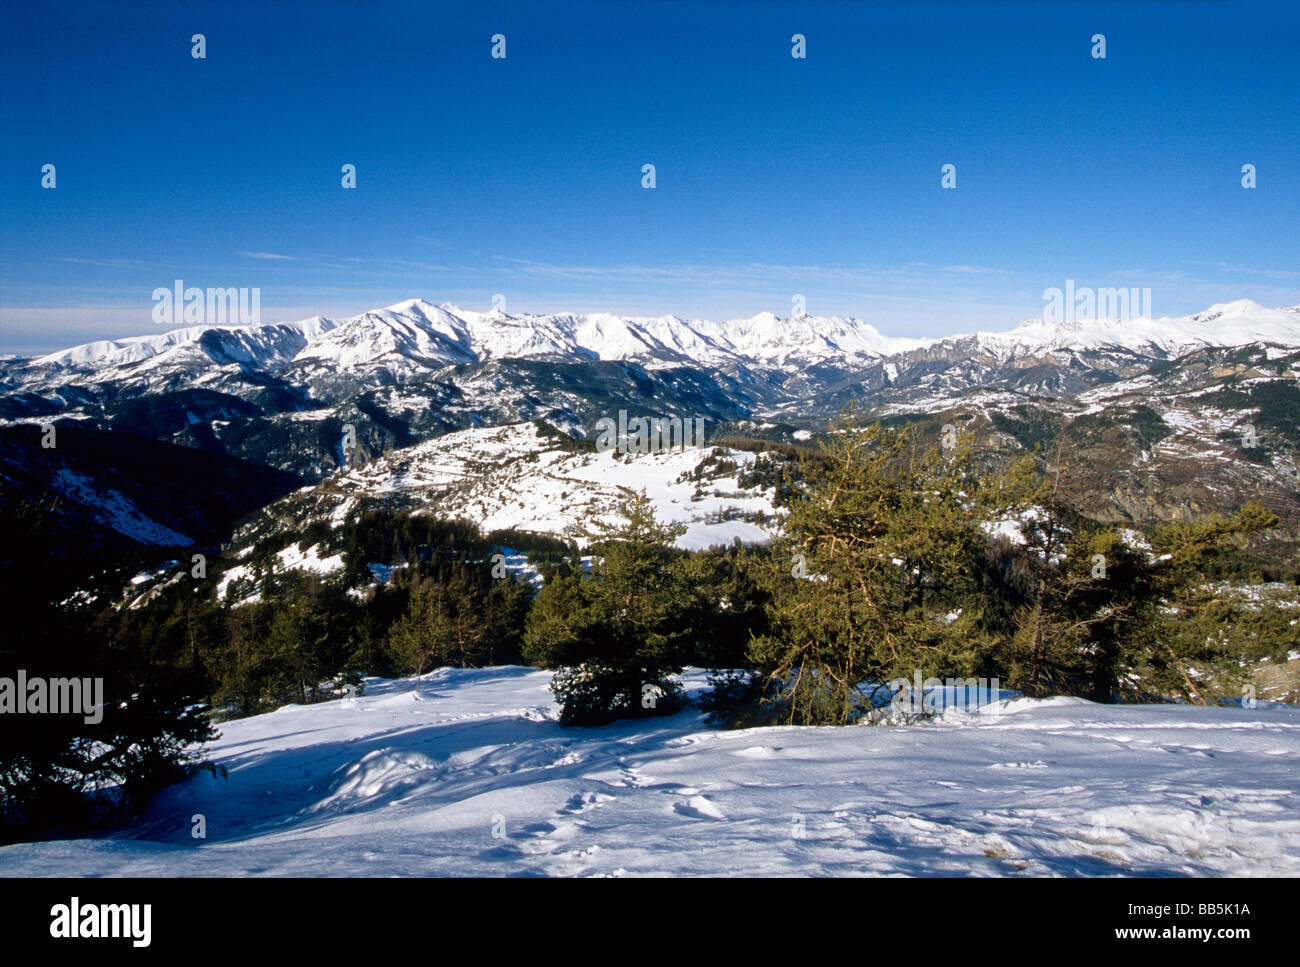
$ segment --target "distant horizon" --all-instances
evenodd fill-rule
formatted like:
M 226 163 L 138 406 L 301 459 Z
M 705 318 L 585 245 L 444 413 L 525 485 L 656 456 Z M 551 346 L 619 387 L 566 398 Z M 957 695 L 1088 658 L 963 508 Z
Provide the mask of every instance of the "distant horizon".
M 874 313 L 867 305 L 845 308 L 820 303 L 814 294 L 795 290 L 790 296 L 765 299 L 757 295 L 735 300 L 736 310 L 706 313 L 672 308 L 657 311 L 641 304 L 638 296 L 629 307 L 612 298 L 595 303 L 582 298 L 517 299 L 506 289 L 508 315 L 611 314 L 631 318 L 660 318 L 672 315 L 685 320 L 724 321 L 749 318 L 764 312 L 791 319 L 793 295 L 805 295 L 808 316 L 853 318 L 870 324 L 885 336 L 942 338 L 976 331 L 1002 331 L 1043 316 L 1044 300 L 1040 297 L 1019 304 L 991 305 L 978 303 L 936 304 L 931 300 L 877 297 L 873 303 L 916 301 L 926 305 L 912 309 L 896 305 Z M 9 306 L 0 301 L 0 355 L 38 355 L 95 341 L 134 338 L 164 331 L 152 318 L 151 290 L 142 292 L 137 306 L 109 305 Z M 301 321 L 316 316 L 334 319 L 347 318 L 416 298 L 478 312 L 491 311 L 494 293 L 462 293 L 460 298 L 403 295 L 376 291 L 373 301 L 325 299 L 288 305 L 267 303 L 267 290 L 262 288 L 261 325 Z M 1182 317 L 1245 299 L 1271 309 L 1300 305 L 1300 292 L 1270 288 L 1247 295 L 1226 285 L 1200 300 L 1185 295 L 1172 299 L 1163 298 L 1163 289 L 1155 287 L 1153 319 Z M 1100 282 L 1095 287 L 1135 288 L 1128 280 Z M 1046 287 L 1061 286 L 1067 279 L 1045 280 Z M 33 338 L 49 332 L 45 339 Z
M 338 322 L 357 318 L 370 312 L 393 309 L 407 303 L 415 302 L 483 315 L 490 314 L 493 307 L 475 308 L 447 299 L 435 300 L 425 296 L 412 296 L 381 305 L 373 305 L 359 311 L 337 315 L 325 312 L 309 312 L 291 317 L 264 317 L 256 323 L 224 322 L 200 322 L 192 324 L 152 325 L 146 330 L 95 338 L 25 351 L 0 348 L 0 358 L 11 359 L 44 356 L 100 342 L 144 341 L 155 337 L 188 330 L 229 329 L 235 330 L 304 323 L 317 318 Z M 629 313 L 603 309 L 584 311 L 561 309 L 538 311 L 523 309 L 506 309 L 506 318 L 542 318 L 569 315 L 581 317 L 609 315 L 633 321 L 675 318 L 687 323 L 709 323 L 720 324 L 747 321 L 765 314 L 788 321 L 801 317 L 765 310 L 747 315 L 734 315 L 712 318 L 670 312 L 655 314 Z M 870 318 L 850 313 L 827 313 L 807 312 L 804 318 L 852 320 L 869 326 L 887 338 L 939 341 L 958 336 L 981 334 L 1008 334 L 1024 326 L 1038 322 L 1053 326 L 1067 323 L 1046 321 L 1042 313 L 992 328 L 975 327 L 942 334 L 921 333 L 897 334 L 886 332 Z M 1300 310 L 1300 305 L 1270 305 L 1245 296 L 1197 307 L 1192 312 L 1134 317 L 1154 322 L 1181 319 L 1240 302 L 1248 302 L 1266 311 Z M 1070 324 L 1094 322 L 1119 325 L 1129 321 L 1101 316 L 1066 321 Z
M 569 0 L 540 10 L 519 0 L 483 0 L 469 7 L 390 0 L 360 4 L 101 3 L 89 0 L 0 5 L 0 213 L 0 352 L 28 354 L 151 332 L 150 292 L 178 278 L 200 287 L 259 288 L 263 318 L 346 317 L 429 290 L 461 306 L 483 306 L 503 292 L 511 309 L 716 319 L 787 313 L 796 294 L 814 315 L 856 316 L 890 336 L 995 331 L 1042 313 L 1042 290 L 1071 278 L 1088 287 L 1150 287 L 1155 315 L 1178 317 L 1246 295 L 1263 305 L 1300 305 L 1300 94 L 1294 82 L 1295 5 L 1271 0 L 1226 3 L 772 2 L 740 6 L 703 0 Z

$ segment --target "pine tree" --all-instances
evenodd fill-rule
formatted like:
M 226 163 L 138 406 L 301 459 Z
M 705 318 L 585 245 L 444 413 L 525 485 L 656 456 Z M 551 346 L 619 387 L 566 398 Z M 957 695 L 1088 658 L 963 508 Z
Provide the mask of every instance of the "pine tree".
M 1030 695 L 1077 694 L 1101 702 L 1179 699 L 1197 704 L 1238 694 L 1249 676 L 1242 659 L 1286 652 L 1285 642 L 1300 635 L 1275 602 L 1217 586 L 1207 576 L 1211 565 L 1245 537 L 1276 525 L 1278 518 L 1258 505 L 1249 505 L 1231 517 L 1216 515 L 1155 529 L 1150 551 L 1135 547 L 1115 529 L 1079 519 L 1070 533 L 1060 525 L 1061 508 L 1039 491 L 1036 498 L 1042 512 L 1027 518 L 1028 601 L 1015 614 L 1013 638 L 999 653 L 1009 686 Z
M 681 622 L 690 637 L 690 664 L 712 669 L 738 669 L 747 666 L 746 654 L 751 638 L 766 631 L 766 594 L 755 579 L 758 560 L 766 555 L 761 551 L 731 548 L 725 552 L 699 551 L 682 555 L 673 564 L 681 591 Z
M 530 588 L 509 576 L 502 579 L 493 580 L 487 593 L 482 597 L 481 606 L 486 633 L 484 645 L 486 652 L 483 658 L 487 665 L 497 665 L 515 663 L 522 659 L 521 649 L 524 625 L 530 606 Z
M 407 610 L 393 625 L 389 632 L 389 647 L 400 667 L 412 674 L 421 675 L 429 669 L 444 666 L 475 667 L 490 659 L 495 647 L 495 635 L 500 633 L 483 602 L 491 593 L 481 593 L 475 588 L 465 568 L 458 566 L 441 573 L 442 580 L 430 578 L 417 579 L 412 586 Z
M 1276 602 L 1237 593 L 1210 580 L 1210 565 L 1248 537 L 1276 526 L 1280 518 L 1257 503 L 1250 503 L 1230 516 L 1217 514 L 1160 528 L 1152 534 L 1153 562 L 1148 583 L 1140 589 L 1138 623 L 1116 655 L 1114 678 L 1118 696 L 1129 700 L 1169 694 L 1199 705 L 1238 695 L 1249 675 L 1241 661 L 1251 651 L 1285 652 L 1286 641 L 1295 642 L 1298 634 Z
M 969 439 L 955 438 L 952 446 L 924 446 L 914 431 L 863 424 L 850 408 L 834 426 L 822 460 L 802 460 L 790 487 L 789 511 L 767 575 L 772 590 L 771 633 L 755 638 L 749 656 L 763 676 L 764 706 L 770 719 L 795 724 L 847 724 L 873 715 L 893 679 L 921 677 L 969 676 L 986 663 L 1003 638 L 986 617 L 990 591 L 984 579 L 987 541 L 980 522 L 1001 519 L 1018 507 L 1024 467 L 1003 475 L 981 474 L 973 461 Z
M 572 569 L 559 573 L 543 587 L 528 618 L 524 637 L 526 657 L 544 666 L 557 669 L 551 687 L 562 707 L 561 721 L 566 724 L 599 724 L 619 717 L 664 714 L 680 706 L 680 687 L 671 678 L 680 672 L 690 639 L 681 619 L 681 585 L 672 563 L 678 556 L 672 545 L 685 529 L 679 525 L 662 525 L 656 520 L 651 502 L 643 493 L 631 496 L 619 509 L 619 522 L 598 525 L 587 533 L 597 558 L 588 577 Z

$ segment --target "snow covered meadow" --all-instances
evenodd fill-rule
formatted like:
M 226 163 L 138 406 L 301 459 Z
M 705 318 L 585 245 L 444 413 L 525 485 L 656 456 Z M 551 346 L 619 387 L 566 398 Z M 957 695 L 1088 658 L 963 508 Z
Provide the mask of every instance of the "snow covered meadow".
M 159 798 L 141 822 L 108 837 L 14 845 L 0 849 L 0 873 L 12 876 L 664 876 L 729 875 L 1076 876 L 1300 876 L 1300 708 L 1261 702 L 1255 709 L 1160 706 L 1101 706 L 1079 699 L 1014 699 L 972 712 L 955 708 L 929 723 L 900 727 L 775 727 L 728 731 L 709 727 L 698 710 L 589 729 L 559 727 L 545 671 L 507 666 L 471 670 L 441 669 L 422 681 L 369 679 L 360 698 L 276 711 L 224 724 L 208 758 L 229 770 L 226 778 L 205 771 Z M 691 695 L 705 688 L 704 674 L 693 669 L 684 679 Z

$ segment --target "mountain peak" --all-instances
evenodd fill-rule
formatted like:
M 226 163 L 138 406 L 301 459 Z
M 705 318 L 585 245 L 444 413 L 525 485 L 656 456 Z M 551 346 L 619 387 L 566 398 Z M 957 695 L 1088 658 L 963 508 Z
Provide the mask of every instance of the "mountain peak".
M 433 307 L 431 303 L 422 298 L 412 298 L 397 303 L 384 308 L 388 311 L 399 312 L 418 307 Z
M 1226 316 L 1237 316 L 1258 311 L 1267 311 L 1262 305 L 1248 298 L 1243 298 L 1226 303 L 1212 305 L 1207 309 L 1191 317 L 1198 320 L 1205 319 L 1211 319 Z

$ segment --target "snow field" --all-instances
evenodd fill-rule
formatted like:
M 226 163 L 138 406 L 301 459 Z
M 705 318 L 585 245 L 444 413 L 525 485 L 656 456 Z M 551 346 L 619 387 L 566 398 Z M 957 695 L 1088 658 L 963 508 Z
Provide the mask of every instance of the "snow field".
M 695 711 L 590 729 L 561 728 L 543 670 L 501 667 L 470 670 L 442 669 L 417 682 L 370 679 L 362 697 L 226 722 L 208 757 L 230 769 L 228 781 L 203 773 L 162 795 L 142 822 L 114 836 L 0 848 L 0 870 L 6 875 L 316 876 L 1021 875 L 1141 875 L 1242 876 L 1300 875 L 1300 709 L 1262 703 L 1254 710 L 1176 706 L 1102 706 L 1070 698 L 1001 702 L 992 717 L 955 709 L 928 723 L 903 727 L 714 729 Z M 702 671 L 691 670 L 685 684 L 696 695 L 705 685 Z M 206 817 L 207 839 L 190 836 L 196 814 Z

